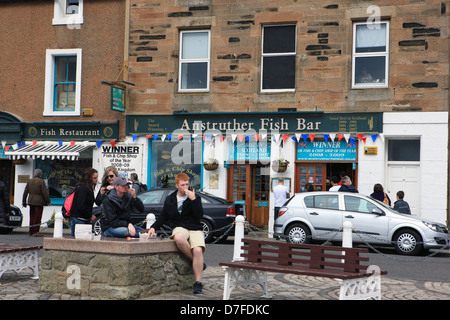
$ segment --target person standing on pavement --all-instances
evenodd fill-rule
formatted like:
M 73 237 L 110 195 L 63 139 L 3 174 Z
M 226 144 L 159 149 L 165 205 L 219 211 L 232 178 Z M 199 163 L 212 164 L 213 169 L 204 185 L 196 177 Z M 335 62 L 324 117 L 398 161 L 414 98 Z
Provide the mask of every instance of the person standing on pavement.
M 205 244 L 203 231 L 200 219 L 203 215 L 203 209 L 201 199 L 195 192 L 195 190 L 189 190 L 189 176 L 184 173 L 178 173 L 175 178 L 175 182 L 177 190 L 169 195 L 166 199 L 161 214 L 149 230 L 148 237 L 152 237 L 155 233 L 162 225 L 167 224 L 173 228 L 170 238 L 175 240 L 178 249 L 191 260 L 196 281 L 193 286 L 193 294 L 199 294 L 203 293 L 201 280 L 202 276 L 202 272 L 206 267 L 203 256 L 205 249 Z
M 358 191 L 352 183 L 352 182 L 350 178 L 351 177 L 345 176 L 342 179 L 342 184 L 339 190 L 337 191 L 344 192 L 349 192 L 358 193 Z
M 334 175 L 331 179 L 331 183 L 332 187 L 328 190 L 333 192 L 335 191 L 339 191 L 339 190 L 341 186 L 340 187 L 339 182 L 340 180 L 335 176 Z
M 75 188 L 75 193 L 71 210 L 70 211 L 71 233 L 72 236 L 75 236 L 75 224 L 89 224 L 95 221 L 96 217 L 92 213 L 94 201 L 94 190 L 98 180 L 98 173 L 96 169 L 90 168 L 86 168 L 83 172 L 82 176 L 80 180 L 77 184 Z
M 273 189 L 273 193 L 275 198 L 274 207 L 274 222 L 278 217 L 279 211 L 282 206 L 290 196 L 289 189 L 284 184 L 284 178 L 279 176 L 278 180 L 278 184 Z
M 2 180 L 0 180 L 0 225 L 6 225 L 7 223 L 8 216 L 11 212 L 11 209 L 9 195 L 8 189 L 6 183 Z
M 41 177 L 42 177 L 42 170 L 37 168 L 34 172 L 34 177 L 27 182 L 24 192 L 22 200 L 22 204 L 24 208 L 28 205 L 30 206 L 30 221 L 29 236 L 35 236 L 42 237 L 43 235 L 39 233 L 43 210 L 43 207 L 50 205 L 50 199 L 48 190 L 44 181 Z

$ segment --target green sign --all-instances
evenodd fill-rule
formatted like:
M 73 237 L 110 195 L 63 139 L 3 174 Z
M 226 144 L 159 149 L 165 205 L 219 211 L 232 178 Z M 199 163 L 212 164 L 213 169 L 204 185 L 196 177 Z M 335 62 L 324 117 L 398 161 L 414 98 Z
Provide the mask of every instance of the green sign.
M 186 130 L 192 132 L 219 131 L 224 134 L 234 131 L 247 133 L 253 130 L 257 133 L 265 129 L 268 133 L 277 131 L 281 134 L 286 133 L 382 133 L 383 112 L 363 113 L 334 113 L 312 112 L 243 112 L 241 113 L 188 113 L 135 115 L 126 115 L 126 131 L 127 135 L 142 134 L 171 134 L 178 129 Z
M 125 90 L 122 88 L 120 88 L 112 86 L 111 89 L 111 108 L 112 110 L 124 112 L 125 110 Z
M 27 123 L 23 124 L 24 128 L 24 140 L 49 140 L 84 141 L 107 140 L 117 140 L 119 136 L 119 123 L 117 122 L 112 123 L 90 122 L 44 122 L 40 123 Z

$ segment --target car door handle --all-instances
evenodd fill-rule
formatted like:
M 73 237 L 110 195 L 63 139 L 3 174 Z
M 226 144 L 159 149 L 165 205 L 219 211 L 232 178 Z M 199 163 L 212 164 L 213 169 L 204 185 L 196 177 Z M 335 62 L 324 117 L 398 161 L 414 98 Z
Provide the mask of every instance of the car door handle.
M 320 215 L 316 212 L 311 212 L 308 214 L 313 215 Z
M 353 219 L 354 217 L 352 215 L 349 215 L 345 216 L 345 218 Z

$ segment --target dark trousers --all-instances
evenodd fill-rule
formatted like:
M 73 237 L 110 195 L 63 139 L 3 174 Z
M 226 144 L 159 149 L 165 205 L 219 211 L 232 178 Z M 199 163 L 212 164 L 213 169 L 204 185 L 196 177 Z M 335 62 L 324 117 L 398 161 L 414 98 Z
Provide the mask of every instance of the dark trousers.
M 29 235 L 32 235 L 38 233 L 40 229 L 40 227 L 43 211 L 43 206 L 36 206 L 30 205 L 30 222 Z

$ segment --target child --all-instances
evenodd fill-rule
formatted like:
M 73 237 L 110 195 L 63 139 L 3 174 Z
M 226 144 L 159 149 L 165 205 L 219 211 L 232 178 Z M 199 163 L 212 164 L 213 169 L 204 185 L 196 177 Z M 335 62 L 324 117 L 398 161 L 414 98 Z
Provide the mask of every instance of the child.
M 400 213 L 407 214 L 411 214 L 410 208 L 408 203 L 407 202 L 403 200 L 404 196 L 404 192 L 402 191 L 398 191 L 396 195 L 397 195 L 397 200 L 394 204 L 394 210 L 398 211 Z

